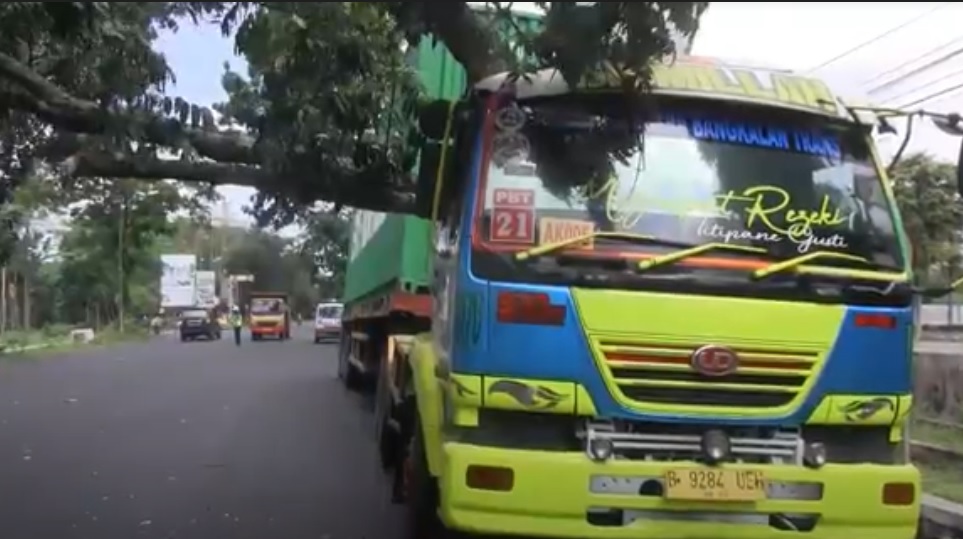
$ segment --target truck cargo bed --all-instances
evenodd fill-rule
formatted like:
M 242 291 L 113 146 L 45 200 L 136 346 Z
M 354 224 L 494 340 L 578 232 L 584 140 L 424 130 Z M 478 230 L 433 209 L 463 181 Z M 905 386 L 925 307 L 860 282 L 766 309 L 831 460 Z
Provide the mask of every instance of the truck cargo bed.
M 344 304 L 349 304 L 380 294 L 387 288 L 410 294 L 416 294 L 429 285 L 432 227 L 428 221 L 411 216 L 358 210 L 353 218 L 350 254 L 345 280 Z M 417 47 L 409 50 L 408 61 L 417 71 L 426 94 L 431 98 L 446 99 L 457 99 L 463 95 L 467 84 L 465 71 L 444 46 L 432 39 L 425 37 Z M 506 30 L 510 34 L 516 26 L 526 30 L 541 26 L 540 17 L 535 15 L 516 14 L 515 26 Z
M 429 271 L 430 227 L 428 221 L 410 216 L 394 214 L 383 215 L 383 222 L 365 223 L 365 218 L 379 219 L 371 212 L 363 212 L 370 215 L 355 218 L 353 234 L 362 239 L 365 232 L 370 235 L 349 262 L 346 277 L 344 303 L 350 303 L 387 287 L 413 293 L 428 285 Z M 374 230 L 364 230 L 365 225 Z M 352 246 L 357 245 L 353 237 Z

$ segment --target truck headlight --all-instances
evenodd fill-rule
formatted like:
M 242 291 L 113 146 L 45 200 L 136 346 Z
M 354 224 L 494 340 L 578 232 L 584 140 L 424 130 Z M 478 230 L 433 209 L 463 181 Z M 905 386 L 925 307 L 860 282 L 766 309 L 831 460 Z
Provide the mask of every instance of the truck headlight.
M 701 442 L 701 449 L 702 455 L 707 464 L 712 465 L 716 465 L 729 459 L 731 455 L 731 442 L 725 431 L 713 429 L 705 432 L 702 437 Z
M 594 461 L 599 462 L 603 462 L 612 458 L 614 451 L 614 445 L 612 441 L 606 438 L 593 438 L 588 441 L 587 448 L 588 456 Z

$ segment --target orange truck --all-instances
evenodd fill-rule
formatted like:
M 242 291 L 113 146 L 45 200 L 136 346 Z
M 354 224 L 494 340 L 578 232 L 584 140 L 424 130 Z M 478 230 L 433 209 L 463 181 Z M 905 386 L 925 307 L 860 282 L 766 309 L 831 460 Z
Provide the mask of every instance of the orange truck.
M 281 340 L 290 339 L 290 313 L 287 294 L 282 292 L 251 292 L 248 313 L 249 327 L 253 341 L 259 341 L 267 337 Z

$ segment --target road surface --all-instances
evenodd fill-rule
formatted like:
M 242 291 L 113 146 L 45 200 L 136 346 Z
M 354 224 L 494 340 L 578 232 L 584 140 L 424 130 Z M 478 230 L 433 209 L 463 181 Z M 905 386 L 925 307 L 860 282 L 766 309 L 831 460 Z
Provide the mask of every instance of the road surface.
M 125 539 L 148 538 L 171 539 L 392 539 L 399 536 L 400 510 L 389 503 L 385 480 L 377 470 L 370 418 L 358 396 L 344 392 L 336 378 L 335 347 L 313 345 L 306 326 L 291 342 L 247 342 L 238 350 L 231 341 L 181 343 L 166 335 L 147 343 L 81 351 L 34 361 L 0 360 L 0 536 L 4 539 Z
M 400 510 L 388 502 L 385 480 L 376 470 L 370 415 L 360 397 L 344 392 L 335 376 L 335 347 L 313 345 L 307 326 L 289 342 L 246 343 L 238 350 L 229 340 L 180 344 L 170 335 L 146 343 L 80 351 L 30 361 L 0 360 L 0 536 L 4 539 L 146 539 L 393 539 L 399 536 Z M 963 343 L 924 343 L 929 348 L 963 347 Z

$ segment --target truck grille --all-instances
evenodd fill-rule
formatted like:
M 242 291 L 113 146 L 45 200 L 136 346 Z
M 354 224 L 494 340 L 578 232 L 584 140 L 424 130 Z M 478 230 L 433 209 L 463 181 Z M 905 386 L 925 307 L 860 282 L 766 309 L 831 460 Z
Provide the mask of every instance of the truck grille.
M 758 409 L 777 408 L 788 405 L 796 399 L 821 365 L 819 352 L 811 350 L 790 350 L 761 347 L 730 346 L 740 357 L 740 367 L 734 374 L 720 377 L 702 376 L 690 367 L 690 357 L 701 345 L 629 342 L 606 339 L 594 343 L 602 364 L 603 372 L 625 399 L 644 404 L 748 408 Z

